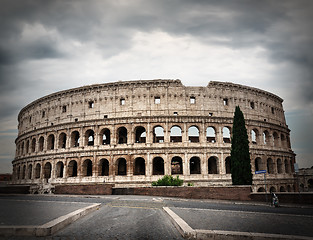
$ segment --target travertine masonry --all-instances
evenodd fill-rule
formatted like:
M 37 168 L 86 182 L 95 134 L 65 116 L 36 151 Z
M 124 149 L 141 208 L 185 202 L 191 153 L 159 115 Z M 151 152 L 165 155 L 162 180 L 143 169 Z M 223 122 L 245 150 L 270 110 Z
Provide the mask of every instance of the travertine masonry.
M 205 87 L 186 87 L 178 80 L 146 80 L 144 81 L 127 81 L 86 86 L 54 93 L 34 101 L 21 110 L 18 117 L 18 136 L 16 140 L 16 156 L 13 162 L 14 176 L 14 183 L 21 184 L 100 183 L 113 183 L 117 186 L 147 186 L 165 174 L 179 175 L 186 183 L 191 182 L 198 186 L 226 186 L 231 184 L 230 167 L 230 137 L 235 106 L 239 105 L 244 114 L 250 140 L 251 163 L 253 171 L 267 169 L 268 189 L 279 191 L 294 191 L 293 165 L 295 161 L 295 155 L 291 149 L 288 127 L 286 123 L 282 104 L 283 100 L 274 94 L 255 88 L 231 83 L 211 82 Z M 264 191 L 263 175 L 254 175 L 253 191 Z

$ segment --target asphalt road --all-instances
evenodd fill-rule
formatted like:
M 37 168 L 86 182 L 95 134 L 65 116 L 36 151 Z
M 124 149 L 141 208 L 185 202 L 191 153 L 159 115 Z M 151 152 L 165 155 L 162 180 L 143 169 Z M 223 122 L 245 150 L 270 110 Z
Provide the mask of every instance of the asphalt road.
M 234 231 L 246 231 L 283 234 L 306 236 L 313 236 L 313 230 L 309 227 L 313 225 L 313 208 L 309 207 L 288 207 L 274 208 L 267 205 L 238 202 L 203 200 L 192 200 L 169 198 L 142 196 L 68 196 L 40 195 L 1 195 L 0 201 L 9 201 L 16 202 L 20 201 L 21 205 L 17 210 L 31 206 L 36 206 L 36 203 L 43 202 L 50 202 L 59 207 L 59 210 L 63 209 L 67 210 L 82 206 L 87 203 L 101 203 L 101 207 L 97 210 L 81 218 L 50 237 L 43 239 L 183 239 L 162 209 L 165 205 L 170 208 L 188 223 L 193 229 L 204 229 Z M 33 237 L 12 237 L 10 238 L 0 238 L 1 239 L 41 239 Z M 42 218 L 41 210 L 31 213 L 34 217 Z M 43 215 L 51 216 L 57 212 L 50 213 L 45 209 Z M 14 216 L 15 212 L 8 213 L 0 215 L 0 221 L 6 214 Z

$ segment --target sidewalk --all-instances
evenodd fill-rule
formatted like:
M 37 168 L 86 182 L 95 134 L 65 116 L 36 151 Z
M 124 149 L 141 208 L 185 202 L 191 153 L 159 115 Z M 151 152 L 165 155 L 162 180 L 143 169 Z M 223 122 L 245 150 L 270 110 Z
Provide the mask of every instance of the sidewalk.
M 33 236 L 45 236 L 50 235 L 74 221 L 99 207 L 100 204 L 87 203 L 71 202 L 37 201 L 4 199 L 0 199 L 0 236 L 24 235 Z
M 313 220 L 313 216 L 309 216 L 289 214 L 279 214 L 255 212 L 222 210 L 172 207 L 163 207 L 164 211 L 169 215 L 173 223 L 180 232 L 184 238 L 199 239 L 244 239 L 258 240 L 271 239 L 313 239 L 313 233 L 312 228 Z

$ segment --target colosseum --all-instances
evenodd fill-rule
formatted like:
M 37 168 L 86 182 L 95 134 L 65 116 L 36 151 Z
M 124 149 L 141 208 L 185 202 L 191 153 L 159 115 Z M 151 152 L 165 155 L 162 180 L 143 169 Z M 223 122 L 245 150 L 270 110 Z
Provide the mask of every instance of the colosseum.
M 192 183 L 196 186 L 231 186 L 230 157 L 232 124 L 235 106 L 239 105 L 245 116 L 249 139 L 252 171 L 267 170 L 266 177 L 268 190 L 286 192 L 295 191 L 294 172 L 295 155 L 290 146 L 290 131 L 286 123 L 281 98 L 271 93 L 255 88 L 232 83 L 211 81 L 206 87 L 194 87 L 184 86 L 180 80 L 141 80 L 139 81 L 123 81 L 85 86 L 57 92 L 38 99 L 24 107 L 18 115 L 18 136 L 16 140 L 16 156 L 13 162 L 13 183 L 35 186 L 46 184 L 51 186 L 59 184 L 96 183 L 110 183 L 120 187 L 127 186 L 148 186 L 163 175 L 177 175 L 184 180 L 184 184 Z M 264 191 L 264 174 L 253 174 L 253 192 Z

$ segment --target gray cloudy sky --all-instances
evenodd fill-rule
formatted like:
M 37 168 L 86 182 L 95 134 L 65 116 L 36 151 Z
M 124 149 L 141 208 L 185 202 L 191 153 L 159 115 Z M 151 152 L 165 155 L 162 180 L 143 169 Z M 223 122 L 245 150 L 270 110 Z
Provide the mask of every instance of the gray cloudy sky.
M 17 114 L 22 107 L 38 98 L 56 91 L 85 85 L 122 80 L 153 79 L 161 78 L 182 80 L 183 84 L 191 86 L 206 86 L 210 80 L 229 81 L 263 89 L 283 97 L 286 117 L 291 133 L 292 147 L 296 154 L 300 167 L 311 167 L 313 163 L 313 130 L 312 126 L 313 120 L 313 0 L 282 1 L 236 0 L 232 1 L 188 0 L 162 0 L 152 1 L 142 0 L 88 1 L 0 0 L 0 84 L 0 172 L 11 172 L 11 162 L 14 158 L 15 148 L 14 141 L 17 135 Z

